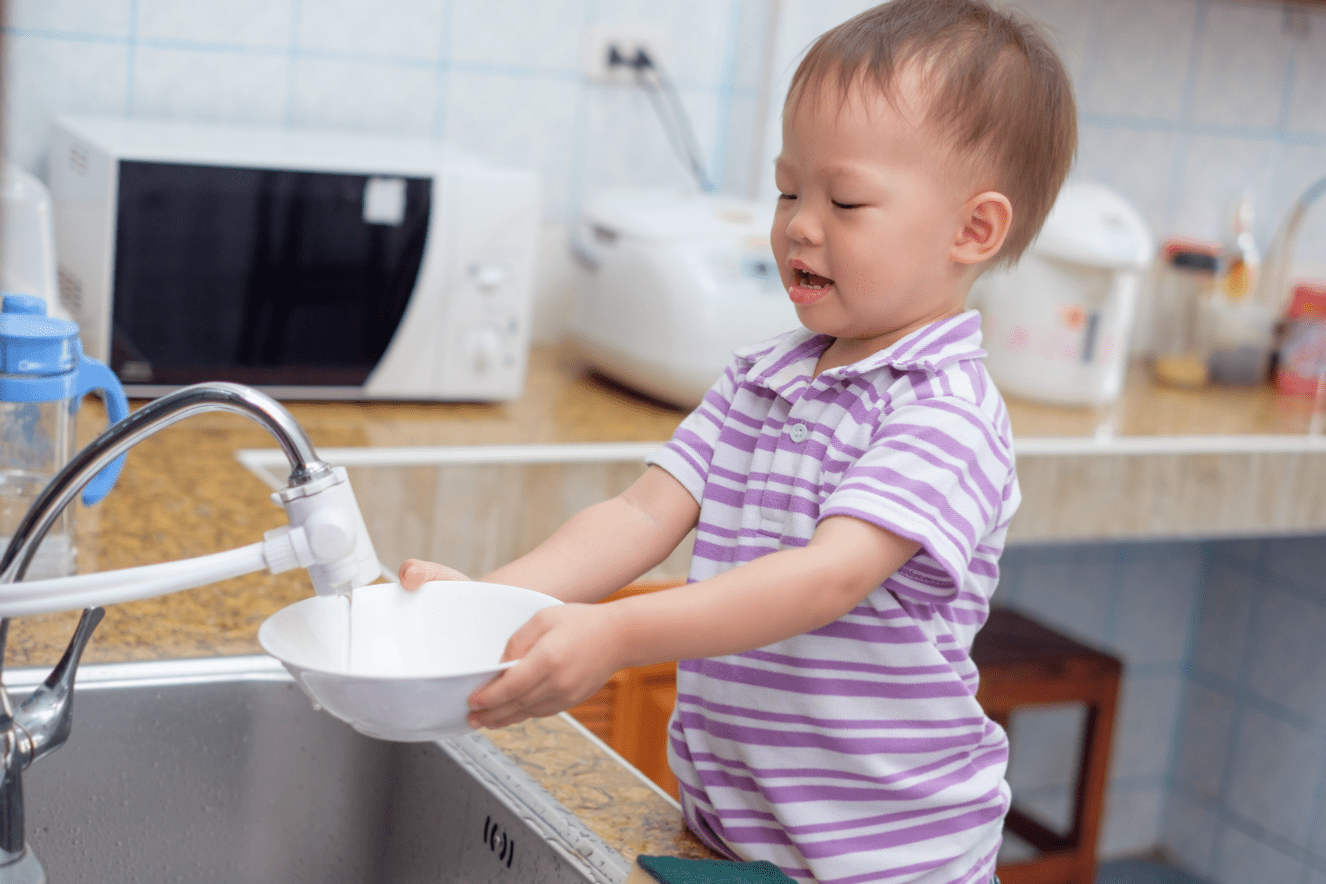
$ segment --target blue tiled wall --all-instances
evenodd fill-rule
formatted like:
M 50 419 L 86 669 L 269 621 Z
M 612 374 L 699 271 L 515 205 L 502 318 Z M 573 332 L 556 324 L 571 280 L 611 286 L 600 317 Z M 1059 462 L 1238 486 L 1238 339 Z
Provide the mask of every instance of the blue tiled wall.
M 193 0 L 8 0 L 4 45 L 6 154 L 26 168 L 42 171 L 50 120 L 56 113 L 83 113 L 257 124 L 346 128 L 447 139 L 543 173 L 547 220 L 556 223 L 574 218 L 586 195 L 617 185 L 691 186 L 645 96 L 638 89 L 587 83 L 580 62 L 587 30 L 598 23 L 657 27 L 712 172 L 727 192 L 772 195 L 769 171 L 779 143 L 778 116 L 784 85 L 797 56 L 816 34 L 871 4 L 866 0 Z M 1229 201 L 1250 186 L 1259 206 L 1258 231 L 1264 242 L 1292 199 L 1326 166 L 1326 9 L 1256 0 L 1022 0 L 1017 4 L 1049 27 L 1075 79 L 1081 112 L 1082 142 L 1077 174 L 1112 186 L 1136 204 L 1158 235 L 1217 236 Z M 1326 255 L 1326 222 L 1305 230 L 1304 250 Z
M 1326 537 L 1208 544 L 1200 609 L 1195 624 L 1188 691 L 1183 708 L 1164 843 L 1186 866 L 1220 884 L 1255 880 L 1267 884 L 1321 884 L 1326 881 L 1326 642 Z
M 544 176 L 546 218 L 554 223 L 574 216 L 585 193 L 620 184 L 686 187 L 689 183 L 645 95 L 638 88 L 587 83 L 581 72 L 586 30 L 597 23 L 655 27 L 664 35 L 669 66 L 693 118 L 712 176 L 727 182 L 750 168 L 752 120 L 759 102 L 767 5 L 755 0 L 262 0 L 9 0 L 4 32 L 6 156 L 41 173 L 51 118 L 66 113 L 356 130 L 445 139 L 505 162 L 535 168 Z
M 1159 844 L 1170 784 L 1173 748 L 1186 688 L 1190 646 L 1204 578 L 1205 546 L 1195 542 L 1166 542 L 1016 546 L 1006 552 L 997 600 L 1089 644 L 1117 654 L 1126 664 L 1116 723 L 1107 801 L 1101 837 L 1101 853 L 1110 858 L 1153 850 Z M 1066 826 L 1076 770 L 1075 750 L 1083 713 L 1077 707 L 1017 715 L 1015 719 L 1010 778 L 1017 800 L 1050 821 Z
M 1188 542 L 1084 544 L 1015 547 L 1006 552 L 999 600 L 1091 644 L 1116 653 L 1125 661 L 1125 679 L 1116 727 L 1101 849 L 1108 858 L 1162 849 L 1183 867 L 1217 884 L 1324 884 L 1326 880 L 1326 585 L 1326 537 L 1312 537 Z M 1051 822 L 1065 823 L 1075 771 L 1075 747 L 1081 721 L 1080 709 L 1066 708 L 1017 717 L 1010 778 L 1017 799 Z

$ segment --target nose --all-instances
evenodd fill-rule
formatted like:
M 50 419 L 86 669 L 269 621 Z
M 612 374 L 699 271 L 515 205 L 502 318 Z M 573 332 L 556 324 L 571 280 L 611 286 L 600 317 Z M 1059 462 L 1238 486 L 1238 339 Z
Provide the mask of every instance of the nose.
M 789 201 L 784 232 L 786 237 L 793 242 L 804 245 L 818 245 L 822 240 L 822 227 L 818 218 L 806 200 Z

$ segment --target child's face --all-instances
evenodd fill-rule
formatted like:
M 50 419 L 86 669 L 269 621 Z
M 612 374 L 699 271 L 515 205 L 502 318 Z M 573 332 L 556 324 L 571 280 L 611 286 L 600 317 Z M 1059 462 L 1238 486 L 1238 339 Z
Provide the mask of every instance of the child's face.
M 771 236 L 782 279 L 802 323 L 813 331 L 834 336 L 835 364 L 862 358 L 885 347 L 925 324 L 961 312 L 965 301 L 968 265 L 954 261 L 954 248 L 970 214 L 967 204 L 975 192 L 970 175 L 949 159 L 945 142 L 920 123 L 922 107 L 909 77 L 901 77 L 898 109 L 876 90 L 858 83 L 845 102 L 835 82 L 829 81 L 818 95 L 808 94 L 784 113 L 783 150 L 776 163 L 776 180 L 780 195 Z

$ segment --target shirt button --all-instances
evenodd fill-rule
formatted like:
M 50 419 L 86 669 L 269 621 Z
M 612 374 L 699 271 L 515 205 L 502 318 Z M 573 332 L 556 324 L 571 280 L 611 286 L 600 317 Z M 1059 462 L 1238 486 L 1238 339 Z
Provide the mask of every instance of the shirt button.
M 789 435 L 793 442 L 799 443 L 805 440 L 808 435 L 808 428 L 802 423 L 796 423 L 789 428 Z

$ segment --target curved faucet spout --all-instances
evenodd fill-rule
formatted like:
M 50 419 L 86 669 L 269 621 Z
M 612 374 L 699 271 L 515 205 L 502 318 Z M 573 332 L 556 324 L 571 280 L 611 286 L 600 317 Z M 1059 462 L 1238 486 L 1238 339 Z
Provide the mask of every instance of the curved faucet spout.
M 0 584 L 21 581 L 39 544 L 62 511 L 87 483 L 112 461 L 145 438 L 174 423 L 195 414 L 211 411 L 228 411 L 249 416 L 264 426 L 276 440 L 292 465 L 288 485 L 296 487 L 327 476 L 332 469 L 318 458 L 307 435 L 286 409 L 270 397 L 254 389 L 233 383 L 215 382 L 185 387 L 150 403 L 109 428 L 83 449 L 53 478 L 20 523 L 0 560 Z

